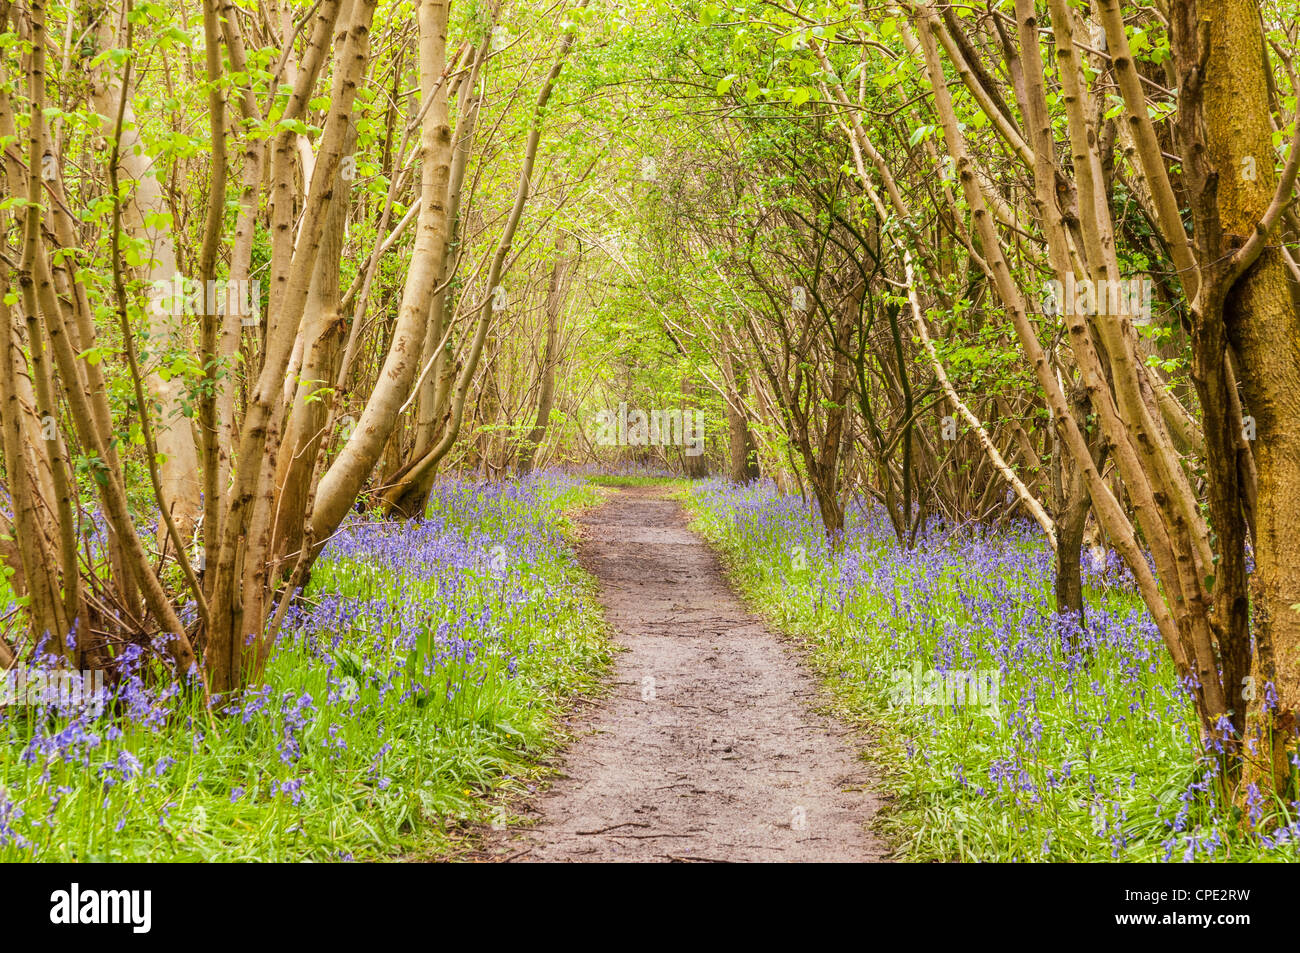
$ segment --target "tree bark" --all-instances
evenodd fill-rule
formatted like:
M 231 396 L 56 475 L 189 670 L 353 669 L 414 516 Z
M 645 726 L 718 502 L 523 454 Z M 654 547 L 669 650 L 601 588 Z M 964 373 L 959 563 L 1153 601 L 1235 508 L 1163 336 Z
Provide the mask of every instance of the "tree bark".
M 1279 248 L 1264 241 L 1279 207 L 1291 201 L 1298 142 L 1293 142 L 1287 179 L 1277 176 L 1269 115 L 1267 56 L 1258 6 L 1248 0 L 1183 0 L 1172 7 L 1173 36 L 1178 46 L 1183 111 L 1204 123 L 1204 147 L 1189 156 L 1197 198 L 1193 205 L 1204 284 L 1193 308 L 1202 354 L 1197 362 L 1198 392 L 1223 406 L 1228 400 L 1222 353 L 1226 343 L 1238 356 L 1245 409 L 1257 423 L 1254 459 L 1259 477 L 1251 596 L 1255 691 L 1246 694 L 1251 716 L 1246 748 L 1249 779 L 1265 782 L 1273 794 L 1288 799 L 1295 797 L 1294 734 L 1300 702 L 1300 560 L 1300 378 L 1300 309 Z M 1222 428 L 1205 425 L 1211 483 L 1225 488 L 1210 494 L 1218 533 L 1220 521 L 1242 522 L 1241 497 L 1237 482 L 1237 420 L 1225 419 Z M 1244 593 L 1216 579 L 1216 614 L 1232 640 L 1224 640 L 1226 676 L 1242 678 L 1248 644 L 1243 622 L 1247 609 Z M 1181 126 L 1184 149 L 1196 146 L 1191 125 Z M 1252 262 L 1240 256 L 1258 253 Z M 1227 272 L 1220 265 L 1230 255 Z

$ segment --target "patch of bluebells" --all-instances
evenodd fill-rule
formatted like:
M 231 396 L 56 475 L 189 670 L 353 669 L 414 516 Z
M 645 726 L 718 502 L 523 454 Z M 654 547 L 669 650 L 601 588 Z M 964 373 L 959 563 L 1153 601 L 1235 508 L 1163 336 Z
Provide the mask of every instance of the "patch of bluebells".
M 1083 621 L 1055 614 L 1053 553 L 1034 524 L 952 526 L 931 518 L 911 549 L 900 545 L 883 507 L 851 506 L 843 535 L 832 545 L 822 530 L 814 507 L 764 481 L 744 486 L 712 480 L 692 486 L 696 509 L 736 552 L 747 584 L 783 623 L 815 639 L 826 666 L 871 709 L 887 708 L 917 806 L 916 819 L 947 811 L 955 828 L 971 817 L 987 817 L 986 834 L 1004 840 L 1001 855 L 1023 860 L 1104 857 L 1126 860 L 1222 859 L 1245 837 L 1251 852 L 1300 858 L 1300 830 L 1293 824 L 1266 834 L 1242 834 L 1220 800 L 1217 755 L 1239 743 L 1227 721 L 1202 742 L 1188 689 L 1179 683 L 1156 628 L 1137 593 L 1133 576 L 1114 551 L 1083 551 L 1082 572 L 1086 603 Z M 992 711 L 964 704 L 896 704 L 890 689 L 900 673 L 997 672 L 998 704 Z M 1252 820 L 1259 820 L 1268 806 L 1257 792 L 1245 796 Z
M 542 471 L 523 479 L 496 484 L 452 479 L 438 482 L 426 518 L 402 524 L 376 522 L 354 514 L 332 539 L 313 571 L 313 588 L 288 609 L 261 686 L 249 688 L 211 717 L 197 706 L 194 688 L 167 678 L 148 647 L 122 646 L 107 685 L 82 703 L 0 707 L 0 742 L 8 753 L 0 763 L 0 860 L 43 858 L 39 845 L 59 842 L 59 831 L 98 811 L 100 829 L 146 838 L 190 824 L 204 797 L 217 807 L 291 805 L 295 814 L 332 809 L 338 772 L 354 772 L 342 786 L 368 791 L 369 807 L 406 801 L 393 744 L 410 739 L 413 722 L 426 740 L 457 721 L 481 718 L 468 689 L 510 681 L 546 662 L 536 640 L 573 605 L 567 574 L 555 568 L 572 560 L 550 504 L 581 481 L 571 475 Z M 221 777 L 205 783 L 195 764 L 209 764 L 222 758 Z M 48 668 L 54 660 L 43 656 L 33 667 Z M 247 753 L 232 759 L 222 744 Z M 507 633 L 524 633 L 517 645 Z

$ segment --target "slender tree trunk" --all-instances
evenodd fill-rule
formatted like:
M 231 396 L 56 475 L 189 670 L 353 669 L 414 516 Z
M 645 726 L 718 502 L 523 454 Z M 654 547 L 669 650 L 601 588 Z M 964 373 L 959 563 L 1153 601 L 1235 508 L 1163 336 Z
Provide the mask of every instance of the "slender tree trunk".
M 532 470 L 536 454 L 545 436 L 554 401 L 556 372 L 558 364 L 557 350 L 561 315 L 567 294 L 566 273 L 570 264 L 564 255 L 564 236 L 562 232 L 554 247 L 555 256 L 546 301 L 546 337 L 540 367 L 540 382 L 537 412 L 533 426 L 525 437 L 518 454 L 517 467 L 519 473 L 526 474 Z
M 312 519 L 314 536 L 318 541 L 328 538 L 343 519 L 380 456 L 397 423 L 398 415 L 415 381 L 427 331 L 429 301 L 441 272 L 450 226 L 447 206 L 452 144 L 445 75 L 448 4 L 439 0 L 422 0 L 419 6 L 421 83 L 424 100 L 433 95 L 434 101 L 424 116 L 421 142 L 422 164 L 421 204 L 415 249 L 407 275 L 394 334 L 376 388 L 344 448 L 320 482 Z
M 339 370 L 346 331 L 341 309 L 340 264 L 344 247 L 344 232 L 351 201 L 351 176 L 340 176 L 323 230 L 322 244 L 313 275 L 299 344 L 303 353 L 298 373 L 290 379 L 294 386 L 275 476 L 272 557 L 289 563 L 283 569 L 290 569 L 303 543 L 305 528 L 304 522 L 312 478 L 329 419 L 330 401 L 320 391 L 329 392 Z M 344 155 L 351 155 L 356 145 L 356 128 L 351 125 L 345 138 Z
M 37 415 L 34 404 L 24 407 L 21 400 L 17 360 L 21 358 L 13 331 L 13 315 L 8 305 L 0 301 L 0 445 L 6 465 L 8 500 L 14 512 L 13 528 L 17 538 L 9 559 L 17 555 L 20 580 L 26 584 L 14 590 L 29 597 L 28 616 L 33 642 L 39 641 L 48 634 L 56 638 L 53 648 L 61 654 L 65 620 L 61 604 L 58 563 L 55 553 L 53 534 L 47 530 L 41 514 L 50 512 L 48 500 L 41 500 L 36 477 L 45 454 L 37 452 L 38 444 L 31 441 L 24 422 Z
M 696 437 L 701 440 L 701 453 L 694 455 L 687 454 L 685 458 L 687 475 L 692 479 L 705 479 L 708 474 L 708 465 L 703 443 L 705 434 L 699 433 Z M 683 378 L 681 385 L 681 392 L 683 399 L 682 413 L 684 430 L 689 415 L 694 416 L 697 389 L 695 378 L 689 375 Z
M 725 328 L 720 346 L 722 351 L 720 364 L 727 392 L 725 401 L 728 424 L 729 479 L 736 483 L 747 483 L 759 479 L 761 475 L 756 445 L 745 412 L 745 401 L 747 390 L 747 378 L 742 374 L 737 374 L 731 335 L 726 333 Z
M 531 178 L 540 142 L 544 113 L 576 35 L 574 25 L 563 37 L 555 62 L 540 90 L 534 106 L 532 125 L 527 141 L 514 204 L 507 218 L 486 278 L 486 293 L 477 309 L 477 323 L 474 335 L 463 351 L 463 363 L 443 415 L 441 434 L 436 444 L 421 458 L 405 470 L 382 496 L 385 510 L 412 517 L 421 511 L 428 490 L 421 491 L 422 486 L 458 438 L 466 402 L 493 319 L 493 304 L 523 211 L 532 192 Z
M 124 221 L 130 236 L 147 244 L 151 261 L 142 270 L 152 290 L 147 313 L 148 338 L 142 355 L 148 365 L 157 363 L 171 348 L 191 352 L 184 315 L 172 313 L 178 303 L 171 297 L 179 286 L 183 298 L 185 287 L 177 284 L 178 272 L 174 239 L 169 229 L 156 224 L 169 218 L 169 211 L 158 177 L 158 164 L 146 149 L 130 99 L 131 94 L 106 66 L 94 81 L 94 106 L 102 121 L 105 135 L 111 137 L 124 95 L 126 100 L 119 151 L 120 174 L 133 184 L 131 200 L 124 210 Z M 156 438 L 160 455 L 164 500 L 184 539 L 190 539 L 199 514 L 201 487 L 197 451 L 192 425 L 186 409 L 187 399 L 182 376 L 163 377 L 155 368 L 146 373 L 146 382 L 150 396 L 157 405 Z M 106 8 L 100 20 L 100 50 L 121 46 L 115 26 L 117 18 Z

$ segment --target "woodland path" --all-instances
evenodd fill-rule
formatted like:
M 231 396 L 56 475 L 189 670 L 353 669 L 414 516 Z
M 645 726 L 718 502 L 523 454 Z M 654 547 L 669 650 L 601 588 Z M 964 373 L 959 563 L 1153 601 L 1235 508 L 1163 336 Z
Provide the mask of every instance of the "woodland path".
M 888 848 L 866 828 L 880 805 L 852 734 L 814 709 L 821 696 L 816 680 L 784 644 L 744 607 L 730 587 L 713 552 L 688 528 L 683 510 L 660 486 L 623 488 L 581 519 L 580 561 L 599 580 L 605 613 L 623 650 L 616 659 L 611 694 L 583 714 L 554 784 L 523 812 L 536 823 L 496 835 L 487 852 L 496 860 L 528 861 L 879 861 Z

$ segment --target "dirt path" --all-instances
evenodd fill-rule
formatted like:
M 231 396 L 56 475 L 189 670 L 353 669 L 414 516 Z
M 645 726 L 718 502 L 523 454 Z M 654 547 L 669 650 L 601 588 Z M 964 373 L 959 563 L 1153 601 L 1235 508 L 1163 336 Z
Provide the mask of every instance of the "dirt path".
M 585 515 L 579 558 L 599 578 L 606 615 L 627 651 L 617 657 L 614 692 L 586 716 L 580 736 L 566 752 L 561 778 L 531 807 L 538 823 L 500 835 L 489 851 L 497 858 L 524 861 L 870 861 L 883 859 L 886 846 L 865 829 L 880 803 L 868 788 L 869 777 L 845 729 L 813 711 L 818 686 L 787 648 L 743 607 L 726 582 L 715 556 L 687 527 L 683 510 L 659 487 L 620 489 L 607 504 Z

